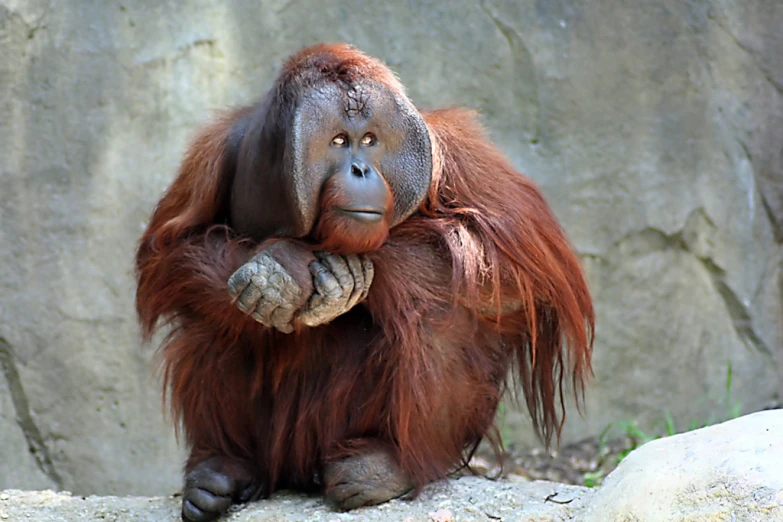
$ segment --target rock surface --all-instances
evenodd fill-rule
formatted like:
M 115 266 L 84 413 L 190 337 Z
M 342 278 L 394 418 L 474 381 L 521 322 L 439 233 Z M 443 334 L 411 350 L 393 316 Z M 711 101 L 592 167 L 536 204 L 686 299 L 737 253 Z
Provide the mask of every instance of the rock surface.
M 133 308 L 132 260 L 135 243 L 155 202 L 174 174 L 186 140 L 216 107 L 253 101 L 268 87 L 284 56 L 317 40 L 346 40 L 387 61 L 399 74 L 415 102 L 424 107 L 460 104 L 479 109 L 495 138 L 517 166 L 541 184 L 584 260 L 595 296 L 598 315 L 595 386 L 589 390 L 585 421 L 570 411 L 564 441 L 597 435 L 611 422 L 636 418 L 647 428 L 670 411 L 678 428 L 723 416 L 726 369 L 733 365 L 732 397 L 746 412 L 762 408 L 780 389 L 778 368 L 783 344 L 780 275 L 783 205 L 783 3 L 760 0 L 601 0 L 596 2 L 512 0 L 366 3 L 274 0 L 269 2 L 198 0 L 115 2 L 0 0 L 0 383 L 0 487 L 68 489 L 78 494 L 167 494 L 179 488 L 182 457 L 160 412 L 158 382 L 150 377 L 150 350 L 140 350 Z M 525 415 L 507 414 L 503 437 L 521 444 L 534 443 Z
M 285 493 L 275 495 L 271 499 L 232 509 L 232 514 L 221 518 L 221 522 L 351 522 L 389 520 L 412 522 L 450 522 L 469 520 L 513 520 L 519 522 L 563 522 L 575 520 L 593 493 L 590 489 L 546 482 L 518 483 L 503 481 L 496 482 L 474 477 L 464 477 L 460 479 L 429 485 L 416 501 L 396 500 L 377 507 L 359 509 L 348 513 L 338 513 L 318 499 Z M 120 497 L 74 497 L 66 493 L 10 491 L 0 492 L 0 520 L 34 520 L 38 522 L 96 522 L 109 520 L 141 522 L 179 522 L 180 499 L 175 497 L 162 498 Z
M 657 522 L 680 521 L 749 521 L 783 522 L 783 410 L 758 413 L 692 432 L 650 442 L 630 454 L 607 478 L 592 500 L 586 512 L 584 522 L 631 521 Z

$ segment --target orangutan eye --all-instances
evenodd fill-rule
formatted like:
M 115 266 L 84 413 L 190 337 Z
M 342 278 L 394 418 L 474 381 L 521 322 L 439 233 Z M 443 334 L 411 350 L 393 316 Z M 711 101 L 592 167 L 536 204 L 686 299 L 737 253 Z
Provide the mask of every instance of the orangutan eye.
M 339 147 L 343 147 L 347 144 L 347 140 L 345 136 L 346 135 L 341 134 L 336 136 L 332 139 L 331 144 L 333 146 Z
M 366 134 L 365 134 L 361 140 L 361 145 L 366 146 L 371 146 L 375 144 L 376 143 L 376 139 L 374 135 L 370 133 Z

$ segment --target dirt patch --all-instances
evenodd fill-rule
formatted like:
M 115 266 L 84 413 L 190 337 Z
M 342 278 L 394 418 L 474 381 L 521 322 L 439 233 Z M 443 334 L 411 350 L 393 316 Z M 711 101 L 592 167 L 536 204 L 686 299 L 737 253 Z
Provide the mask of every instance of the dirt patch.
M 614 469 L 625 454 L 640 443 L 629 437 L 621 437 L 602 443 L 597 437 L 562 446 L 557 450 L 547 451 L 541 448 L 524 451 L 513 446 L 509 447 L 499 460 L 489 449 L 482 447 L 471 461 L 471 467 L 478 473 L 491 477 L 501 477 L 513 480 L 544 480 L 582 486 L 592 486 L 599 485 L 605 475 Z

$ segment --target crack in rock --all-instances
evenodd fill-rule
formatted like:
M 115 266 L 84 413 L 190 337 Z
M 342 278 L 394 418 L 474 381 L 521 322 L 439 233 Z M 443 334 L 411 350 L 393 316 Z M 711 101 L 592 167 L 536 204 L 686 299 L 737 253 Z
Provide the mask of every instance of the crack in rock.
M 710 258 L 703 258 L 696 256 L 708 272 L 718 293 L 722 298 L 735 330 L 740 337 L 742 339 L 753 348 L 769 356 L 774 356 L 774 353 L 758 335 L 755 331 L 752 324 L 753 320 L 749 311 L 725 280 L 725 271 L 721 268 Z
M 699 219 L 710 228 L 717 228 L 701 206 L 691 212 L 680 229 L 671 233 L 651 226 L 627 234 L 612 246 L 616 248 L 625 243 L 633 243 L 633 254 L 641 255 L 670 248 L 686 252 L 698 260 L 708 273 L 715 289 L 722 300 L 737 335 L 749 346 L 769 356 L 774 356 L 774 352 L 761 338 L 753 327 L 753 319 L 748 307 L 742 301 L 726 280 L 726 272 L 714 260 L 711 256 L 702 254 L 696 245 L 703 238 L 699 228 Z
M 783 221 L 777 217 L 771 204 L 763 189 L 765 182 L 759 176 L 759 172 L 755 167 L 751 153 L 749 148 L 745 142 L 739 138 L 735 138 L 741 148 L 752 168 L 753 176 L 758 192 L 763 209 L 772 227 L 775 240 L 779 243 L 783 242 Z
M 63 489 L 63 481 L 55 467 L 48 448 L 45 443 L 41 433 L 32 416 L 28 400 L 21 381 L 14 359 L 14 351 L 9 342 L 0 336 L 0 365 L 8 385 L 16 414 L 16 420 L 25 437 L 30 452 L 35 459 L 39 469 L 55 483 L 59 489 Z
M 762 62 L 758 55 L 758 52 L 741 42 L 739 38 L 726 27 L 722 21 L 712 14 L 708 14 L 708 18 L 714 22 L 734 43 L 739 49 L 751 56 L 753 62 L 771 86 L 780 93 L 783 94 L 783 86 L 776 81 L 768 67 Z
M 492 22 L 508 44 L 514 72 L 519 78 L 509 86 L 514 96 L 521 101 L 522 107 L 526 107 L 527 117 L 530 121 L 530 125 L 528 131 L 533 141 L 538 141 L 539 129 L 539 115 L 541 103 L 538 94 L 538 82 L 532 53 L 517 30 L 503 22 L 488 5 L 486 0 L 479 0 L 479 7 Z

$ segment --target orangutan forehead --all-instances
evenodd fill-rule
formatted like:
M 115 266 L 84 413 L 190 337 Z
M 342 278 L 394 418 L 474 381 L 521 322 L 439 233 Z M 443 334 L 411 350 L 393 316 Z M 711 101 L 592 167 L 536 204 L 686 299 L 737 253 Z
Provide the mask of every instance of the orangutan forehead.
M 392 92 L 383 86 L 376 83 L 353 84 L 349 88 L 334 82 L 328 82 L 311 88 L 299 98 L 295 118 L 302 129 L 308 128 L 311 136 L 326 134 L 334 134 L 345 131 L 351 128 L 362 129 L 368 124 L 373 125 L 373 132 L 378 135 L 384 135 L 385 142 L 391 146 L 407 134 L 404 115 Z
M 382 91 L 378 86 L 365 83 L 354 83 L 350 84 L 343 82 L 330 82 L 312 88 L 308 94 L 303 97 L 304 104 L 311 104 L 322 109 L 329 107 L 329 112 L 333 111 L 349 118 L 360 117 L 369 118 L 374 110 L 377 111 L 384 98 Z

